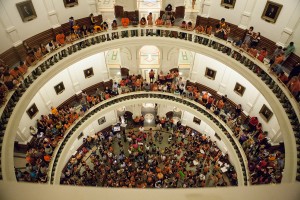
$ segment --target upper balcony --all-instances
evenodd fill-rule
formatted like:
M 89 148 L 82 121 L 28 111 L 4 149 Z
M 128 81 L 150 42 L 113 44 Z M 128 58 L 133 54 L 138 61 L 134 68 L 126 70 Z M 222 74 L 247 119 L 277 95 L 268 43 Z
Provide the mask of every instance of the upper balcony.
M 287 88 L 273 75 L 269 73 L 267 66 L 234 46 L 229 42 L 210 36 L 182 30 L 175 27 L 170 28 L 153 26 L 151 27 L 139 27 L 119 28 L 118 30 L 103 32 L 87 37 L 62 47 L 51 53 L 29 70 L 24 80 L 15 91 L 11 92 L 8 96 L 8 100 L 1 109 L 1 159 L 1 166 L 2 178 L 5 180 L 15 180 L 13 164 L 13 146 L 17 130 L 17 126 L 21 119 L 20 113 L 24 113 L 29 103 L 41 86 L 45 84 L 49 79 L 73 63 L 96 53 L 115 48 L 139 44 L 157 44 L 173 46 L 193 51 L 213 58 L 225 64 L 243 76 L 257 88 L 258 88 L 269 103 L 278 120 L 280 128 L 285 131 L 283 137 L 285 144 L 285 167 L 283 175 L 283 182 L 295 182 L 297 174 L 297 154 L 296 137 L 299 137 L 299 130 L 300 110 L 297 102 L 292 96 Z M 185 32 L 185 38 L 176 37 Z M 118 35 L 117 38 L 112 36 Z M 156 34 L 158 30 L 160 34 Z

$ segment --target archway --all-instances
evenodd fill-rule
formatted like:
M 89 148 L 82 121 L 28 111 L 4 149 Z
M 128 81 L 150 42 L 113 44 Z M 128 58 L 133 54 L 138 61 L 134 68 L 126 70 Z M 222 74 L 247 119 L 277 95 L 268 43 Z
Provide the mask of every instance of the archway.
M 158 70 L 160 67 L 160 62 L 161 54 L 159 48 L 155 46 L 151 45 L 146 45 L 142 47 L 139 52 L 139 66 L 141 70 L 141 73 L 144 79 L 146 79 L 147 82 L 150 82 L 149 73 L 152 69 L 154 72 L 156 77 L 157 73 L 158 75 Z

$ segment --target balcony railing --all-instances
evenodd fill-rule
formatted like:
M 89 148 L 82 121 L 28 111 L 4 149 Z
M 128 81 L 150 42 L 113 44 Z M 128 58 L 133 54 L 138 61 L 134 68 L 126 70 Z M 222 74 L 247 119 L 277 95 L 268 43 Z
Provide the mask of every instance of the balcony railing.
M 86 120 L 102 110 L 107 107 L 112 107 L 121 101 L 123 104 L 127 101 L 132 101 L 133 99 L 146 100 L 153 99 L 157 101 L 161 99 L 180 103 L 193 109 L 197 112 L 202 114 L 218 126 L 221 131 L 226 133 L 226 136 L 232 145 L 234 149 L 241 167 L 241 171 L 239 173 L 236 165 L 235 168 L 238 175 L 239 185 L 249 185 L 249 176 L 247 158 L 245 154 L 243 149 L 238 141 L 235 137 L 232 131 L 219 117 L 209 110 L 208 110 L 202 105 L 196 102 L 186 98 L 183 98 L 180 96 L 169 93 L 157 92 L 131 92 L 133 93 L 122 94 L 114 97 L 110 99 L 104 101 L 98 104 L 93 107 L 79 120 L 74 124 L 70 128 L 63 139 L 59 142 L 58 146 L 53 153 L 51 161 L 49 167 L 48 180 L 51 184 L 55 183 L 59 183 L 59 180 L 54 180 L 54 177 L 61 177 L 55 174 L 58 172 L 60 176 L 61 171 L 57 171 L 58 162 L 63 162 L 66 158 L 59 158 L 65 146 L 71 137 L 77 130 Z
M 228 59 L 240 62 L 245 67 L 244 70 L 251 70 L 251 72 L 261 79 L 261 82 L 266 84 L 272 92 L 277 98 L 286 114 L 286 116 L 290 122 L 289 129 L 294 131 L 293 138 L 293 142 L 297 138 L 297 144 L 300 144 L 300 127 L 299 123 L 300 117 L 300 111 L 298 103 L 292 96 L 288 89 L 273 75 L 269 74 L 267 66 L 234 46 L 229 42 L 211 36 L 199 34 L 191 31 L 185 31 L 175 27 L 171 28 L 152 26 L 154 27 L 138 27 L 120 28 L 117 30 L 111 30 L 107 32 L 103 32 L 78 40 L 73 43 L 64 46 L 51 53 L 33 67 L 29 71 L 25 78 L 16 90 L 15 90 L 8 95 L 8 99 L 4 106 L 0 110 L 1 115 L 0 122 L 0 154 L 2 155 L 3 142 L 5 142 L 5 132 L 9 132 L 10 130 L 7 131 L 7 125 L 16 105 L 29 88 L 32 83 L 47 70 L 51 69 L 54 65 L 72 54 L 76 55 L 80 53 L 80 50 L 85 49 L 98 44 L 107 43 L 112 40 L 117 40 L 121 41 L 130 38 L 144 38 L 148 37 L 155 38 L 159 38 L 164 37 L 176 41 L 181 40 L 176 37 L 182 34 L 180 33 L 185 33 L 185 37 L 180 39 L 185 41 L 190 45 L 197 45 L 197 48 L 200 47 L 213 49 L 216 52 L 228 55 Z M 2 171 L 0 165 L 0 179 L 2 179 Z M 300 169 L 300 163 L 298 163 L 298 172 Z M 291 151 L 297 151 L 294 147 Z M 276 117 L 282 117 L 285 119 L 284 115 Z M 2 159 L 2 166 L 5 163 Z M 291 158 L 291 160 L 295 160 L 297 158 Z M 298 154 L 300 153 L 299 147 L 298 149 Z

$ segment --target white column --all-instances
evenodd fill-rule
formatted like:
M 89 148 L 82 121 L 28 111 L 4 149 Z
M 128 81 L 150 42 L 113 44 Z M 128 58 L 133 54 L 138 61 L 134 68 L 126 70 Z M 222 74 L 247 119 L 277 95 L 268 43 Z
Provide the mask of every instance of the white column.
M 54 29 L 61 26 L 61 24 L 59 22 L 56 11 L 54 8 L 53 1 L 51 0 L 45 0 L 43 1 L 46 9 L 49 16 L 49 20 L 51 24 L 52 28 L 54 28 Z
M 284 44 L 287 44 L 293 34 L 294 29 L 296 28 L 297 24 L 299 24 L 300 16 L 300 11 L 299 13 L 300 7 L 300 1 L 298 1 L 297 7 L 295 9 L 290 19 L 289 20 L 288 24 L 286 26 L 283 30 L 281 34 L 281 36 L 278 42 L 277 43 L 278 46 L 287 46 Z
M 51 106 L 53 106 L 53 103 L 50 99 L 47 93 L 48 92 L 46 92 L 43 90 L 41 90 L 38 92 L 38 96 L 39 94 L 43 102 L 45 107 L 49 110 L 50 113 L 51 110 Z M 45 92 L 43 94 L 43 91 Z
M 75 92 L 75 94 L 78 94 L 82 92 L 79 81 L 78 80 L 76 77 L 77 76 L 72 76 L 72 73 L 69 67 L 67 70 L 69 76 L 72 83 L 73 88 Z
M 250 18 L 252 14 L 254 8 L 257 0 L 247 0 L 246 6 L 243 12 L 242 11 L 242 15 L 240 23 L 238 26 L 238 27 L 243 29 L 247 29 L 247 28 L 249 24 Z
M 201 16 L 202 17 L 208 18 L 209 16 L 210 9 L 211 5 L 211 1 L 209 0 L 203 0 Z
M 274 134 L 272 138 L 271 136 L 271 140 L 272 144 L 277 144 L 284 141 L 283 140 L 283 139 L 281 130 L 279 129 L 275 134 L 275 136 Z
M 22 44 L 22 42 L 18 33 L 15 26 L 14 26 L 7 13 L 4 7 L 2 2 L 0 0 L 0 21 L 2 22 L 3 26 L 10 38 L 12 42 L 15 47 L 21 44 Z
M 29 139 L 25 136 L 24 132 L 25 133 L 26 128 L 24 126 L 23 131 L 18 128 L 17 132 L 17 136 L 16 137 L 17 141 L 21 144 L 25 144 L 26 140 Z
M 97 4 L 97 0 L 87 0 L 90 10 L 90 13 L 93 13 L 95 17 L 96 16 L 100 14 L 99 12 L 98 14 Z

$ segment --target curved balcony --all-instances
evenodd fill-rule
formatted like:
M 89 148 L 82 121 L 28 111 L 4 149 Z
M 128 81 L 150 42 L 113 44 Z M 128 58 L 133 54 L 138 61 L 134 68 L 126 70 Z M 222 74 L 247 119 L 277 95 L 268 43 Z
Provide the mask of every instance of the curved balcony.
M 247 159 L 243 149 L 230 128 L 217 116 L 205 108 L 204 106 L 189 99 L 186 99 L 174 94 L 159 92 L 131 92 L 133 93 L 122 94 L 102 102 L 93 107 L 79 120 L 74 124 L 70 128 L 58 145 L 58 146 L 53 153 L 51 163 L 50 161 L 48 176 L 48 181 L 52 184 L 59 184 L 62 170 L 65 165 L 65 161 L 69 159 L 66 155 L 73 143 L 86 126 L 87 126 L 92 122 L 98 119 L 104 113 L 111 111 L 117 107 L 129 105 L 136 103 L 146 102 L 147 103 L 169 103 L 181 109 L 191 113 L 208 123 L 214 130 L 218 132 L 222 140 L 228 148 L 229 158 L 235 167 L 238 177 L 238 185 L 249 185 L 249 176 Z M 222 134 L 224 132 L 227 134 Z
M 34 67 L 32 67 L 24 80 L 16 90 L 8 95 L 8 100 L 1 109 L 0 129 L 1 155 L 1 171 L 3 179 L 8 180 L 15 180 L 13 169 L 13 145 L 17 128 L 16 124 L 21 120 L 21 116 L 17 113 L 24 113 L 27 106 L 41 85 L 45 84 L 50 78 L 67 67 L 71 64 L 97 52 L 119 47 L 123 45 L 151 44 L 156 43 L 170 45 L 200 53 L 216 59 L 230 67 L 245 77 L 257 88 L 258 88 L 270 104 L 272 109 L 278 120 L 280 128 L 286 132 L 283 136 L 285 144 L 286 159 L 283 178 L 283 182 L 291 182 L 295 181 L 297 172 L 297 152 L 295 136 L 299 137 L 300 125 L 299 126 L 300 112 L 299 105 L 291 95 L 287 88 L 273 75 L 269 74 L 267 66 L 234 46 L 230 43 L 214 37 L 181 30 L 177 28 L 154 27 L 134 27 L 99 33 L 77 41 L 72 44 L 67 45 L 48 55 Z M 180 39 L 173 37 L 174 33 L 179 34 L 182 32 L 186 33 L 186 38 Z M 156 30 L 160 30 L 160 35 L 156 36 L 146 34 L 146 29 L 150 32 L 156 33 Z M 120 38 L 113 38 L 111 34 L 118 34 Z M 131 35 L 132 31 L 138 34 Z M 297 145 L 300 140 L 298 138 Z

